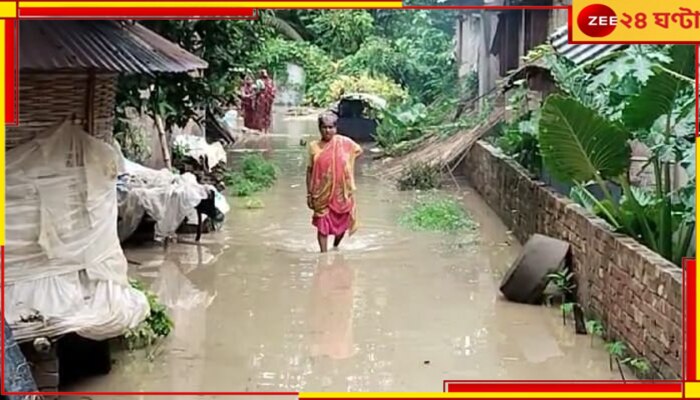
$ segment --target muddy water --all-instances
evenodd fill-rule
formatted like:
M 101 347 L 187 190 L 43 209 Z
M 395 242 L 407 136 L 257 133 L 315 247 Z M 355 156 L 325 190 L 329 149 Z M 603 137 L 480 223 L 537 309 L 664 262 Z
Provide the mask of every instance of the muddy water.
M 447 238 L 438 234 L 412 232 L 398 225 L 397 220 L 414 195 L 400 192 L 358 173 L 360 232 L 343 243 L 341 252 L 317 255 L 314 230 L 304 203 L 304 154 L 299 138 L 315 135 L 315 120 L 286 121 L 278 115 L 275 133 L 264 139 L 251 140 L 244 147 L 263 151 L 281 167 L 282 175 L 274 188 L 258 196 L 265 208 L 246 209 L 244 200 L 232 199 L 232 210 L 222 231 L 205 236 L 201 245 L 188 244 L 189 237 L 165 250 L 149 246 L 127 250 L 128 258 L 140 265 L 132 265 L 132 274 L 148 281 L 172 309 L 176 327 L 171 339 L 153 351 L 152 361 L 142 353 L 120 353 L 111 375 L 83 382 L 75 390 L 90 391 L 441 391 L 444 379 L 618 379 L 617 373 L 610 372 L 601 343 L 591 346 L 589 337 L 575 335 L 570 324 L 564 327 L 557 311 L 542 307 L 511 304 L 501 299 L 498 292 L 499 280 L 520 249 L 497 217 L 479 197 L 464 187 L 458 194 L 480 227 L 476 237 Z

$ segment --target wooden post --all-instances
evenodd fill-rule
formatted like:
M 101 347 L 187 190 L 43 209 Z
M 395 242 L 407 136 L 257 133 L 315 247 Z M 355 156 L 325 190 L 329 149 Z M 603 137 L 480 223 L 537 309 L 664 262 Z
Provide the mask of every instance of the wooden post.
M 482 97 L 491 89 L 491 70 L 490 55 L 491 33 L 490 15 L 488 11 L 481 10 L 480 14 L 482 43 L 480 52 L 479 53 L 479 60 L 477 68 L 478 72 L 479 88 L 479 96 L 481 99 L 479 102 L 479 110 L 482 110 L 486 103 L 486 99 Z
M 96 96 L 96 76 L 94 71 L 90 71 L 88 74 L 87 87 L 87 93 L 85 109 L 86 120 L 85 123 L 85 130 L 92 136 L 96 136 L 95 127 L 95 109 L 94 105 Z
M 166 133 L 163 118 L 159 115 L 157 110 L 154 110 L 155 122 L 156 127 L 158 134 L 164 162 L 166 166 L 166 168 L 170 170 L 172 167 L 172 163 L 168 146 L 167 134 Z

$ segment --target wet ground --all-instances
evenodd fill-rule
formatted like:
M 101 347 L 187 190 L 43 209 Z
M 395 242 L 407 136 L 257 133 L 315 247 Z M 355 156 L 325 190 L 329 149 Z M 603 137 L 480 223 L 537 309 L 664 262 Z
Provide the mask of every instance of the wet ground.
M 360 232 L 343 243 L 341 252 L 319 255 L 305 200 L 304 175 L 304 149 L 299 143 L 301 136 L 316 136 L 315 120 L 299 118 L 289 121 L 278 115 L 275 134 L 248 142 L 245 147 L 264 151 L 280 166 L 282 175 L 274 188 L 257 196 L 265 205 L 260 209 L 246 209 L 246 200 L 232 199 L 232 210 L 222 231 L 204 236 L 201 245 L 192 244 L 188 236 L 167 250 L 149 245 L 126 250 L 128 258 L 141 264 L 132 266 L 132 274 L 149 282 L 171 309 L 176 327 L 171 337 L 151 354 L 119 352 L 111 375 L 85 381 L 70 390 L 94 391 L 441 391 L 444 379 L 618 379 L 617 372 L 609 371 L 607 355 L 599 342 L 592 347 L 589 336 L 576 336 L 570 323 L 564 327 L 556 309 L 507 303 L 498 293 L 500 278 L 520 250 L 493 211 L 465 186 L 460 192 L 465 207 L 480 225 L 476 238 L 447 238 L 441 234 L 412 232 L 396 223 L 405 205 L 409 204 L 415 194 L 397 192 L 394 188 L 358 173 Z M 241 152 L 233 152 L 231 158 L 239 158 Z

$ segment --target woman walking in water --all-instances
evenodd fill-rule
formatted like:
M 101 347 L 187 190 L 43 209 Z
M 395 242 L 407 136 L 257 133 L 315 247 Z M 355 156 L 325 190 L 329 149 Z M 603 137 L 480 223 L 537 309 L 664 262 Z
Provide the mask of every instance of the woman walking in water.
M 272 107 L 274 103 L 276 92 L 273 80 L 269 76 L 266 70 L 260 70 L 260 78 L 257 85 L 259 90 L 256 101 L 256 113 L 258 117 L 257 125 L 259 130 L 260 130 L 264 133 L 268 133 L 270 128 L 272 116 Z
M 361 155 L 363 151 L 359 145 L 347 137 L 337 134 L 337 116 L 329 112 L 320 115 L 318 121 L 321 139 L 309 143 L 309 163 L 306 176 L 307 190 L 307 205 L 313 212 L 312 223 L 317 229 L 317 237 L 320 250 L 324 254 L 328 249 L 328 236 L 335 236 L 333 245 L 336 250 L 347 232 L 351 235 L 357 230 L 355 202 L 354 164 L 357 157 Z
M 250 75 L 246 75 L 241 91 L 241 108 L 243 112 L 244 126 L 249 129 L 259 129 L 256 125 L 255 104 L 256 102 L 254 84 L 252 77 Z

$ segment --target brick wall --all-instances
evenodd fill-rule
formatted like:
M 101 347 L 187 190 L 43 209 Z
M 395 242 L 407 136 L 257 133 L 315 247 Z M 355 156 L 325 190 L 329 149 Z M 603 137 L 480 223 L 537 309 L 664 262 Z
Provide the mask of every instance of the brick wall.
M 607 222 L 590 214 L 583 208 L 531 178 L 526 170 L 483 141 L 478 143 L 467 154 L 461 169 L 473 186 L 499 215 L 520 241 L 524 242 L 535 232 L 568 241 L 572 246 L 572 261 L 579 285 L 579 301 L 587 312 L 599 318 L 612 333 L 614 337 L 625 341 L 633 353 L 647 358 L 664 378 L 680 378 L 682 367 L 682 270 L 628 236 L 612 233 Z

